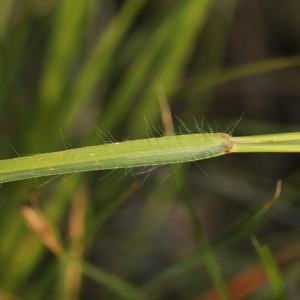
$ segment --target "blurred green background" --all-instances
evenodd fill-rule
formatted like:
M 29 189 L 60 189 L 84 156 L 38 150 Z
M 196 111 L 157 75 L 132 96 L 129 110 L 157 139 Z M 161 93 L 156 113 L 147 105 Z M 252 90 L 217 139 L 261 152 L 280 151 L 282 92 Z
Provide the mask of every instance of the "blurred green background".
M 159 136 L 163 130 L 159 101 L 160 97 L 168 99 L 174 121 L 175 133 L 206 131 L 223 131 L 243 135 L 299 131 L 300 91 L 299 79 L 300 3 L 294 0 L 279 1 L 191 0 L 129 0 L 125 1 L 87 0 L 78 1 L 64 0 L 0 0 L 0 159 L 111 142 Z M 71 264 L 64 264 L 48 250 L 25 224 L 19 206 L 26 201 L 38 201 L 38 207 L 60 235 L 65 248 L 75 256 L 145 292 L 149 299 L 210 299 L 206 293 L 215 288 L 200 258 L 189 263 L 197 248 L 189 216 L 181 200 L 172 169 L 167 166 L 155 169 L 127 170 L 68 175 L 55 178 L 42 178 L 1 185 L 0 193 L 0 299 L 128 299 L 126 290 L 112 288 L 102 280 L 85 275 Z M 182 165 L 191 199 L 208 240 L 212 241 L 244 217 L 255 213 L 274 193 L 277 179 L 284 179 L 281 197 L 271 208 L 267 215 L 250 229 L 216 249 L 214 253 L 225 281 L 229 282 L 245 271 L 250 286 L 250 275 L 247 271 L 261 262 L 251 242 L 251 236 L 255 235 L 262 244 L 268 244 L 278 265 L 286 299 L 299 299 L 300 295 L 300 210 L 299 206 L 300 182 L 299 154 L 238 154 Z M 273 287 L 256 276 L 258 285 L 242 297 L 249 299 L 274 299 Z M 252 76 L 245 76 L 250 67 Z M 237 284 L 235 292 L 242 288 Z

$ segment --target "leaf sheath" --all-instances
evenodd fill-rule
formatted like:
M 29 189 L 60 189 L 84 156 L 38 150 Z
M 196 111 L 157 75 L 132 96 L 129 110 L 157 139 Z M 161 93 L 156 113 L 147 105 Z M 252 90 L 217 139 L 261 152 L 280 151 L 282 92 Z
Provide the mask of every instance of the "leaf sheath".
M 218 133 L 212 133 L 208 134 L 196 134 L 173 136 L 169 136 L 130 141 L 80 148 L 57 152 L 41 154 L 10 159 L 0 161 L 0 183 L 44 176 L 96 170 L 138 167 L 179 163 L 204 159 L 221 155 L 228 151 L 230 147 L 229 143 L 230 139 L 229 135 Z

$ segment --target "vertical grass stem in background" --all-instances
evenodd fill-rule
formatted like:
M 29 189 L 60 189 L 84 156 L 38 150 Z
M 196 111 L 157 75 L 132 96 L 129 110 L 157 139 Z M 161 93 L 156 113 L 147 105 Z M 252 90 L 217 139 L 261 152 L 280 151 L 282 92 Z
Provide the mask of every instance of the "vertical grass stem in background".
M 285 295 L 285 289 L 283 279 L 280 271 L 276 261 L 271 251 L 268 246 L 261 246 L 258 240 L 254 237 L 252 237 L 252 242 L 255 249 L 259 255 L 262 262 L 264 266 L 266 272 L 269 279 L 270 285 L 273 291 L 273 295 L 274 299 L 282 300 L 287 299 Z

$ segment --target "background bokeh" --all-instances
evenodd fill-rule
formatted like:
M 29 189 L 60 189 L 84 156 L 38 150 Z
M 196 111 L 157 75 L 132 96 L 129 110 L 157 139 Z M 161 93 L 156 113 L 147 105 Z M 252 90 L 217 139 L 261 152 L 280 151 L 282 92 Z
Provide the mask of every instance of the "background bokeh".
M 1 0 L 0 6 L 0 159 L 61 150 L 107 142 L 129 140 L 158 136 L 162 131 L 161 113 L 158 98 L 166 98 L 170 106 L 176 133 L 207 131 L 230 132 L 232 136 L 299 131 L 300 91 L 299 78 L 300 4 L 297 0 L 274 1 L 248 0 L 198 1 L 194 0 L 164 1 L 129 0 L 125 1 L 87 0 L 80 1 L 62 0 Z M 19 208 L 25 201 L 38 201 L 37 206 L 61 236 L 63 243 L 70 253 L 94 266 L 147 292 L 150 299 L 209 299 L 208 294 L 214 287 L 201 259 L 189 263 L 197 248 L 190 220 L 177 187 L 173 169 L 167 166 L 155 169 L 104 171 L 2 184 L 0 191 L 0 299 L 124 299 L 127 292 L 118 293 L 103 281 L 82 274 L 80 269 L 63 263 L 26 227 Z M 257 224 L 214 251 L 225 282 L 238 277 L 248 270 L 261 263 L 250 237 L 255 235 L 260 243 L 268 245 L 278 264 L 288 299 L 300 299 L 300 262 L 299 239 L 300 219 L 299 196 L 300 171 L 298 154 L 235 154 L 181 166 L 194 207 L 208 239 L 212 241 L 238 221 L 258 210 L 274 193 L 277 180 L 282 178 L 283 186 L 280 198 Z M 247 292 L 247 299 L 272 299 L 272 288 L 265 282 Z

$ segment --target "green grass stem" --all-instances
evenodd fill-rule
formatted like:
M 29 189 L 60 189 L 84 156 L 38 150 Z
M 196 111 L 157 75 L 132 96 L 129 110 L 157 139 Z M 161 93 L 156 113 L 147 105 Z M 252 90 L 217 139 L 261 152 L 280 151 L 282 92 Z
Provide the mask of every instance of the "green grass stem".
M 0 161 L 0 182 L 4 182 L 37 177 L 51 175 L 55 175 L 93 170 L 97 170 L 138 167 L 140 166 L 161 165 L 187 161 L 193 161 L 223 154 L 229 148 L 222 134 L 196 134 L 194 135 L 168 136 L 159 138 L 154 138 L 117 143 L 108 144 L 97 146 L 87 147 L 57 152 L 35 155 Z
M 284 153 L 293 152 L 300 152 L 300 135 L 299 131 L 294 133 L 274 134 L 265 135 L 261 135 L 241 137 L 232 137 L 233 146 L 230 152 L 286 152 Z
M 53 175 L 57 175 L 87 171 L 123 168 L 143 167 L 148 166 L 187 162 L 210 158 L 234 152 L 300 152 L 300 133 L 290 133 L 242 137 L 235 137 L 222 133 L 208 133 L 204 134 L 194 134 L 153 138 L 101 145 L 68 150 L 64 151 L 41 154 L 10 159 L 0 161 L 0 183 L 32 178 Z

